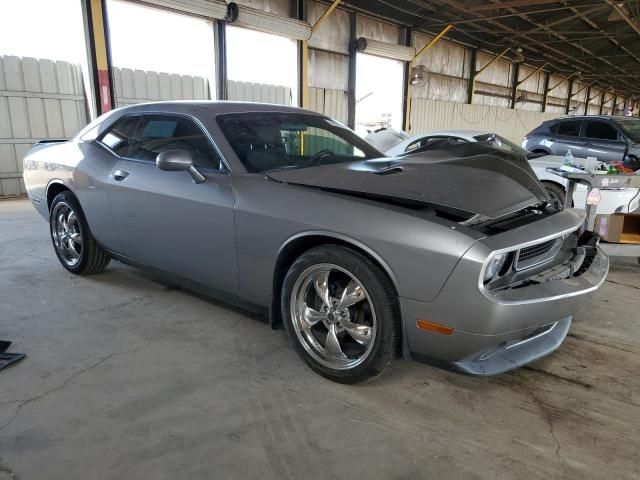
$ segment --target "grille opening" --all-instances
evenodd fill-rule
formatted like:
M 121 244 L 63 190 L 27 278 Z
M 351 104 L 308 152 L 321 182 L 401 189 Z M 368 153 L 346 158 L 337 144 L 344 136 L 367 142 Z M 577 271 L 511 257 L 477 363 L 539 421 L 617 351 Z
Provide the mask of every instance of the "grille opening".
M 515 266 L 516 270 L 522 270 L 545 262 L 553 258 L 558 252 L 562 246 L 564 239 L 561 237 L 523 248 L 518 251 L 516 257 Z

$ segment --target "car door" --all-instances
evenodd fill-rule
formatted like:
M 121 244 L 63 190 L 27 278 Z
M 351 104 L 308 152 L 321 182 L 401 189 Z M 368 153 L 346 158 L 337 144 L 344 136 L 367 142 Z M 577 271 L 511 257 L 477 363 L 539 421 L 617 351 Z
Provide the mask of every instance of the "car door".
M 585 156 L 595 157 L 600 161 L 606 162 L 623 161 L 626 151 L 627 145 L 620 133 L 613 123 L 600 119 L 586 120 L 586 125 L 583 131 Z
M 583 119 L 569 119 L 559 121 L 550 127 L 548 135 L 539 143 L 548 148 L 553 155 L 557 155 L 564 156 L 570 148 L 573 156 L 583 158 L 587 156 L 586 151 L 583 146 L 583 139 L 580 137 L 583 123 Z
M 111 173 L 110 181 L 113 186 L 109 199 L 116 229 L 120 239 L 120 253 L 133 260 L 175 275 L 232 293 L 237 292 L 237 274 L 234 221 L 234 201 L 231 179 L 219 155 L 200 125 L 190 118 L 178 115 L 156 114 L 137 115 L 138 123 L 134 137 L 123 140 L 118 138 L 117 125 L 101 139 L 102 143 L 119 155 L 120 159 Z M 196 184 L 189 173 L 184 171 L 161 171 L 156 166 L 155 158 L 159 152 L 176 149 L 189 151 L 194 159 L 194 164 L 205 177 L 205 182 Z

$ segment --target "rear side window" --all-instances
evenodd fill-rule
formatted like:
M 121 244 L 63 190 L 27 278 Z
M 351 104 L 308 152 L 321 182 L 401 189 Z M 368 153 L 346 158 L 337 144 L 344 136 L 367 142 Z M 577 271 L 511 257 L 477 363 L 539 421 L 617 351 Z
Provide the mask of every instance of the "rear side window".
M 195 166 L 207 168 L 221 169 L 221 160 L 200 127 L 191 120 L 180 116 L 157 114 L 130 116 L 116 123 L 103 137 L 101 141 L 112 149 L 115 153 L 124 158 L 154 162 L 159 153 L 170 150 L 187 150 L 193 158 Z
M 587 126 L 585 136 L 589 138 L 597 139 L 610 140 L 618 140 L 618 134 L 617 130 L 613 126 L 606 122 L 602 121 L 597 121 L 591 120 L 587 122 Z
M 570 136 L 576 136 L 576 137 L 580 135 L 580 129 L 582 124 L 582 120 L 570 120 L 568 121 L 563 121 L 551 126 L 550 131 L 557 134 L 561 135 Z

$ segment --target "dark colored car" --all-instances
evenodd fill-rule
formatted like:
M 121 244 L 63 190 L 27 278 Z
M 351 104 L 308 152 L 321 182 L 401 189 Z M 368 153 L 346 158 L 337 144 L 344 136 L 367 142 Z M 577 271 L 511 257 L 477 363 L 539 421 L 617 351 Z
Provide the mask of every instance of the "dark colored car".
M 600 161 L 607 162 L 624 161 L 626 165 L 636 170 L 640 168 L 640 119 L 621 116 L 592 116 L 565 116 L 544 122 L 524 137 L 522 147 L 532 152 L 556 155 L 565 155 L 570 148 L 573 155 L 580 158 L 595 157 Z

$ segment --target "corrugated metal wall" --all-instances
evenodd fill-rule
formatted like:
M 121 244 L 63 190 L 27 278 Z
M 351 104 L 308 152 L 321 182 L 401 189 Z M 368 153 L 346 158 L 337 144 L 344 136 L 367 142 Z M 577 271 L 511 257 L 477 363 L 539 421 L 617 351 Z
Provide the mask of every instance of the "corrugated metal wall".
M 116 106 L 120 107 L 137 103 L 164 100 L 206 100 L 211 98 L 208 80 L 202 77 L 130 69 L 126 68 L 113 68 L 114 90 L 116 98 Z
M 22 159 L 33 143 L 41 139 L 54 138 L 67 138 L 76 134 L 87 122 L 86 101 L 80 66 L 63 61 L 10 56 L 0 56 L 0 196 L 20 194 L 25 192 L 22 176 Z
M 228 100 L 261 102 L 285 105 L 292 105 L 292 92 L 290 87 L 229 80 L 228 83 Z
M 462 129 L 479 130 L 498 133 L 520 145 L 524 135 L 544 121 L 557 117 L 558 113 L 546 113 L 512 109 L 483 105 L 475 105 L 420 99 L 413 99 L 411 111 L 411 133 L 415 134 L 438 130 Z
M 348 119 L 348 95 L 346 91 L 309 87 L 310 102 L 309 109 L 326 115 L 339 121 L 346 124 Z

